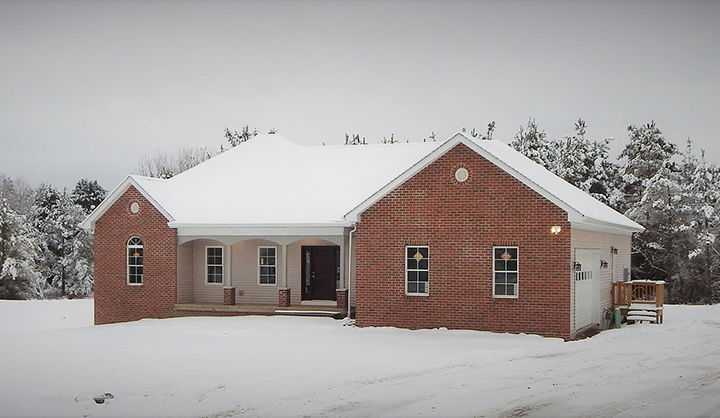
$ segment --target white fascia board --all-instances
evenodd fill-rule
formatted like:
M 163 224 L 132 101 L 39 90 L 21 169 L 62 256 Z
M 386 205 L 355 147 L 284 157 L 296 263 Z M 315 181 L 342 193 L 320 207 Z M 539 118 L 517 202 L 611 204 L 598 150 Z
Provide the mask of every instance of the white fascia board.
M 435 161 L 451 149 L 465 137 L 458 133 L 444 142 L 444 143 L 416 163 L 361 203 L 346 214 L 344 215 L 344 219 L 349 222 L 354 223 L 359 222 L 360 214 L 417 173 Z
M 339 222 L 316 224 L 190 224 L 174 222 L 169 222 L 168 227 L 177 229 L 178 236 L 306 236 L 310 237 L 333 236 L 340 236 L 344 235 L 347 229 L 352 227 L 354 223 L 346 222 Z
M 133 186 L 170 222 L 174 221 L 174 218 L 130 175 L 129 175 L 97 206 L 80 225 L 84 229 L 91 231 L 94 231 L 96 221 L 128 190 L 130 186 Z
M 631 236 L 634 233 L 646 230 L 642 227 L 639 228 L 627 226 L 621 226 L 585 217 L 584 219 L 576 222 L 571 221 L 571 230 L 583 230 L 593 232 L 600 232 L 614 234 Z

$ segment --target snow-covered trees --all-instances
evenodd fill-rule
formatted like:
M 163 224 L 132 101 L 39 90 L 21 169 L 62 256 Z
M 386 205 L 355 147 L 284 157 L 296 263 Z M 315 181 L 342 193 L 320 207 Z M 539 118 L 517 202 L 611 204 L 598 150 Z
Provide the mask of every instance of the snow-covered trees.
M 92 294 L 93 267 L 92 238 L 88 232 L 81 229 L 79 225 L 104 196 L 106 192 L 95 181 L 80 180 L 71 196 L 48 185 L 42 185 L 35 191 L 25 186 L 17 186 L 7 178 L 3 178 L 0 190 L 0 298 L 36 298 L 66 296 L 71 297 L 82 297 Z
M 158 150 L 151 156 L 146 155 L 141 159 L 140 164 L 137 170 L 138 174 L 146 176 L 167 179 L 187 170 L 209 159 L 219 153 L 204 147 L 187 147 L 179 150 L 173 154 L 162 150 Z
M 81 179 L 76 185 L 71 195 L 72 202 L 81 207 L 87 215 L 94 210 L 104 199 L 106 197 L 107 191 L 99 185 L 97 181 L 91 181 L 87 179 Z
M 530 119 L 526 127 L 521 127 L 510 145 L 539 164 L 644 226 L 647 230 L 636 235 L 633 241 L 633 273 L 635 277 L 667 280 L 669 301 L 697 303 L 720 302 L 720 242 L 717 238 L 720 234 L 720 168 L 706 162 L 702 153 L 700 158 L 694 156 L 690 141 L 686 152 L 681 159 L 676 145 L 666 139 L 654 122 L 640 126 L 633 125 L 628 128 L 629 140 L 619 157 L 619 164 L 609 158 L 610 138 L 597 142 L 586 139 L 587 125 L 581 118 L 575 125 L 575 135 L 549 141 L 544 131 L 539 129 L 534 119 Z
M 26 216 L 16 210 L 20 202 L 19 195 L 21 191 L 16 189 L 9 179 L 3 177 L 0 192 L 0 299 L 21 299 L 44 296 L 43 287 L 34 263 L 37 255 L 38 243 L 37 237 L 27 220 Z M 16 204 L 11 204 L 14 200 Z

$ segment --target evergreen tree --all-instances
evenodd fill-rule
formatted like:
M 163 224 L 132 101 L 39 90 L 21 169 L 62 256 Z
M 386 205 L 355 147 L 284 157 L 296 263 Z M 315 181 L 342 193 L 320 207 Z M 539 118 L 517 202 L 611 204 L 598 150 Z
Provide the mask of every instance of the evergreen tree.
M 720 172 L 717 167 L 706 163 L 703 150 L 699 159 L 692 154 L 692 142 L 688 140 L 686 151 L 681 166 L 684 187 L 682 211 L 687 212 L 687 220 L 683 226 L 687 231 L 687 238 L 679 262 L 679 268 L 683 273 L 671 286 L 672 301 L 678 301 L 698 303 L 720 302 L 720 243 L 716 240 L 720 229 Z
M 97 181 L 93 180 L 81 179 L 76 185 L 71 195 L 72 202 L 82 208 L 86 214 L 91 213 L 104 199 L 107 193 L 107 191 L 99 185 Z
M 0 299 L 24 299 L 44 296 L 44 287 L 41 282 L 34 260 L 37 252 L 38 244 L 34 232 L 30 227 L 25 216 L 16 212 L 9 204 L 10 199 L 8 195 L 7 189 L 0 190 Z
M 37 192 L 32 214 L 32 224 L 39 234 L 42 244 L 37 259 L 38 270 L 55 295 L 77 297 L 88 296 L 92 291 L 92 251 L 91 236 L 78 226 L 86 216 L 81 207 L 72 203 L 66 192 L 61 193 L 51 186 L 42 184 Z
M 528 119 L 527 127 L 520 127 L 519 131 L 509 145 L 527 157 L 551 171 L 555 168 L 556 150 L 552 144 L 548 140 L 545 131 L 539 130 L 534 118 Z
M 672 160 L 678 153 L 677 146 L 665 140 L 663 135 L 653 122 L 640 127 L 632 125 L 628 127 L 629 135 L 629 141 L 619 157 L 624 163 L 621 170 L 623 182 L 624 203 L 621 211 L 625 211 L 634 206 L 641 200 L 648 183 L 663 167 L 672 172 L 677 171 L 675 164 Z
M 598 142 L 589 140 L 586 136 L 587 126 L 585 120 L 579 119 L 575 125 L 575 135 L 566 137 L 561 140 L 551 141 L 554 149 L 555 161 L 552 168 L 556 174 L 604 203 L 615 206 L 619 197 L 617 181 L 619 166 L 609 161 L 609 144 L 613 138 L 607 138 Z
M 249 140 L 258 135 L 257 129 L 250 130 L 248 125 L 244 126 L 240 132 L 235 130 L 231 131 L 230 129 L 226 127 L 224 135 L 231 147 L 235 147 L 240 144 Z M 273 134 L 277 132 L 275 129 L 271 129 L 268 133 Z

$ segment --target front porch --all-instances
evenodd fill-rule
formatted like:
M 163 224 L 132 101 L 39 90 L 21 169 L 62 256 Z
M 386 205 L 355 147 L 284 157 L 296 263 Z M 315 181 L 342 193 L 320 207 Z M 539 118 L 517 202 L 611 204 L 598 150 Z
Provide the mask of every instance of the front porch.
M 175 310 L 178 316 L 233 316 L 256 315 L 279 315 L 331 317 L 337 319 L 344 318 L 347 310 L 334 306 L 330 306 L 326 304 L 320 305 L 310 305 L 306 304 L 281 307 L 271 304 L 253 304 L 247 303 L 235 305 L 229 305 L 194 303 L 175 304 Z
M 314 228 L 309 235 L 292 234 L 282 235 L 286 230 L 271 232 L 264 235 L 187 235 L 178 237 L 177 295 L 175 309 L 177 316 L 284 315 L 344 317 L 348 310 L 349 264 L 348 237 L 344 229 L 333 230 L 331 235 Z

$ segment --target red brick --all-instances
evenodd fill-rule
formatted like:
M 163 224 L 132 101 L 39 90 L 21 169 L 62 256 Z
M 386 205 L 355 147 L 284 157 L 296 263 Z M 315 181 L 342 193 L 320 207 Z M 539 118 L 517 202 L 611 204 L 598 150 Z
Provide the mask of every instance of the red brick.
M 94 294 L 95 314 L 95 324 L 102 324 L 137 320 L 143 318 L 165 318 L 175 316 L 174 306 L 176 302 L 177 231 L 166 226 L 168 221 L 138 190 L 131 186 L 96 222 L 94 236 L 95 264 Z M 135 235 L 142 239 L 144 248 L 143 261 L 143 284 L 139 286 L 127 285 L 127 241 Z M 130 206 L 134 201 L 140 204 L 140 211 L 134 215 L 130 210 Z
M 356 252 L 356 317 L 358 326 L 393 326 L 409 328 L 429 328 L 440 327 L 522 333 L 570 338 L 570 258 L 570 225 L 564 211 L 464 145 L 459 144 L 391 192 L 362 213 L 355 236 Z M 519 298 L 492 298 L 492 248 L 496 245 L 519 246 Z M 430 245 L 429 296 L 405 296 L 405 245 Z M 462 166 L 470 172 L 469 180 L 461 183 L 454 179 L 455 170 Z M 552 225 L 561 225 L 562 233 L 554 236 L 550 231 Z

